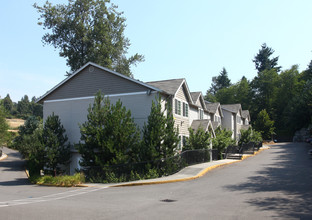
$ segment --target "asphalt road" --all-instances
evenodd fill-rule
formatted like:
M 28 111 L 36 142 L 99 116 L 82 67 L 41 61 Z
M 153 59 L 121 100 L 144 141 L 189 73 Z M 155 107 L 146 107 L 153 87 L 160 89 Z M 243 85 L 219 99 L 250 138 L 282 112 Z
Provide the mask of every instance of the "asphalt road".
M 44 187 L 29 185 L 23 185 L 25 178 L 19 177 L 14 180 L 5 180 L 7 171 L 17 172 L 18 168 L 10 168 L 15 163 L 8 159 L 0 162 L 0 219 L 253 219 L 312 219 L 312 162 L 307 153 L 312 145 L 289 143 L 275 145 L 270 149 L 262 152 L 254 157 L 249 158 L 241 162 L 218 168 L 208 173 L 204 177 L 191 181 L 157 185 L 113 188 L 101 188 L 97 187 L 85 188 L 66 188 Z

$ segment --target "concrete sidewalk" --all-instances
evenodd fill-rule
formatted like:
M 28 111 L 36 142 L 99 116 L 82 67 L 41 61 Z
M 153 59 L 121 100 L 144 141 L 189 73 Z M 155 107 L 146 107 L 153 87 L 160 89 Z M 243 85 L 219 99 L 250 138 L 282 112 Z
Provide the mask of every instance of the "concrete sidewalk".
M 263 146 L 258 151 L 251 155 L 252 154 L 244 154 L 241 160 L 226 159 L 220 160 L 204 163 L 194 165 L 186 167 L 180 171 L 172 175 L 158 178 L 154 179 L 139 180 L 135 181 L 120 183 L 112 183 L 106 184 L 94 183 L 90 183 L 82 184 L 79 186 L 92 187 L 116 187 L 129 186 L 144 185 L 159 184 L 170 183 L 175 182 L 186 181 L 202 177 L 204 175 L 209 171 L 216 168 L 241 161 L 249 157 L 251 157 L 257 154 L 266 149 L 267 149 L 271 148 L 267 146 Z

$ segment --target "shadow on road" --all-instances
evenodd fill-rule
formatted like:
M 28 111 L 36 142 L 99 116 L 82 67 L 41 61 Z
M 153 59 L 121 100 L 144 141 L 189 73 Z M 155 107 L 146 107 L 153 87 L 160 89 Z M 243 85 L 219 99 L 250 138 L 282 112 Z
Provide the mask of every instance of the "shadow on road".
M 29 179 L 23 178 L 18 178 L 18 179 L 7 181 L 3 181 L 1 182 L 0 180 L 0 186 L 16 186 L 27 185 L 31 185 L 31 183 L 27 180 Z
M 24 170 L 25 162 L 23 161 L 1 161 L 0 166 L 5 169 L 1 169 L 4 171 L 20 171 Z
M 259 197 L 256 199 L 252 199 L 247 202 L 261 210 L 276 210 L 281 216 L 305 219 L 312 219 L 312 159 L 309 158 L 307 154 L 308 150 L 311 146 L 303 143 L 297 144 L 290 143 L 286 145 L 276 145 L 272 146 L 272 152 L 274 149 L 274 153 L 272 157 L 274 163 L 265 166 L 262 170 L 257 173 L 258 175 L 250 177 L 247 181 L 238 185 L 229 185 L 225 188 L 232 191 L 242 191 L 242 193 L 256 193 L 258 192 L 265 193 L 266 197 Z
M 21 157 L 20 153 L 14 150 L 8 148 L 4 148 L 4 152 L 8 155 L 8 158 L 4 159 L 5 160 L 0 161 L 0 174 L 1 172 L 0 179 L 0 186 L 12 186 L 29 185 L 30 183 L 25 173 L 25 162 Z

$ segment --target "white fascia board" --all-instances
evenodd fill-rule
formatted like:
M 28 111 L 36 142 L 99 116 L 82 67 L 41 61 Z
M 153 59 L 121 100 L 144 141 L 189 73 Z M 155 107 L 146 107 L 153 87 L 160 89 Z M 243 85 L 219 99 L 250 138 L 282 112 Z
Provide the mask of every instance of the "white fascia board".
M 191 104 L 195 104 L 194 103 L 191 96 L 190 91 L 187 84 L 185 79 L 184 78 L 177 90 L 174 95 L 175 98 L 177 94 L 177 93 L 181 88 L 184 84 L 187 91 L 187 95 L 189 99 L 191 102 Z
M 47 100 L 43 102 L 45 103 L 62 102 L 67 101 L 73 101 L 80 100 L 93 99 L 96 97 L 94 96 L 87 96 L 89 97 L 85 97 L 69 98 L 61 99 L 51 100 Z M 104 95 L 104 97 L 113 97 L 124 96 L 128 96 L 139 95 L 146 94 L 148 93 L 144 91 L 142 92 L 125 93 L 114 94 Z M 150 93 L 157 93 L 157 91 L 153 91 Z
M 208 127 L 212 127 L 211 128 L 213 135 L 214 139 L 216 137 L 215 132 L 212 125 L 211 120 L 209 120 Z
M 220 104 L 219 103 L 217 110 L 219 109 L 220 113 L 220 116 L 223 117 L 224 117 L 223 112 L 223 111 Z

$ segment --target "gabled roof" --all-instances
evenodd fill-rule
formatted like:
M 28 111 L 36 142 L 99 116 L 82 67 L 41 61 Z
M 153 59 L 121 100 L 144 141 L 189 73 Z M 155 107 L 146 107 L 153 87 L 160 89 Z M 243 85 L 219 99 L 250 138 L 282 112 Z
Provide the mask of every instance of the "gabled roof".
M 199 97 L 201 93 L 202 92 L 191 92 L 191 95 L 194 103 L 196 103 L 196 102 Z
M 220 103 L 210 103 L 206 101 L 205 102 L 206 108 L 209 113 L 216 113 L 218 109 L 218 108 L 220 105 Z
M 211 113 L 216 114 L 219 108 L 220 112 L 221 117 L 223 117 L 223 114 L 220 103 L 219 102 L 213 103 L 211 103 L 207 101 L 205 101 L 206 108 L 209 113 Z
M 216 130 L 220 125 L 221 127 L 221 123 L 215 122 L 217 121 L 213 121 L 212 124 L 213 129 Z
M 210 132 L 211 130 L 213 135 L 215 138 L 215 134 L 214 129 L 210 120 L 208 119 L 204 119 L 202 120 L 193 120 L 192 125 L 191 123 L 191 128 L 195 131 L 201 127 L 204 131 L 210 130 Z
M 205 101 L 203 97 L 202 92 L 191 92 L 191 94 L 193 101 L 193 105 L 196 105 L 197 100 L 199 99 L 204 110 L 206 110 Z
M 221 108 L 224 110 L 226 110 L 233 113 L 237 113 L 236 114 L 240 111 L 240 112 L 242 111 L 241 104 L 227 104 L 223 105 L 222 103 Z
M 241 125 L 241 129 L 243 130 L 247 130 L 252 126 L 250 125 Z
M 174 95 L 180 87 L 181 85 L 184 81 L 184 79 L 169 79 L 171 80 L 166 80 L 156 81 L 146 82 L 146 84 L 160 89 L 171 95 Z
M 52 93 L 61 86 L 70 80 L 78 74 L 84 69 L 88 66 L 91 65 L 107 72 L 114 75 L 125 79 L 140 85 L 152 90 L 160 92 L 164 92 L 160 90 L 160 89 L 147 84 L 140 81 L 124 75 L 120 73 L 113 71 L 109 69 L 96 64 L 91 62 L 89 62 L 83 66 L 72 74 L 66 78 L 50 90 L 36 100 L 37 103 L 41 101 L 46 97 Z
M 249 122 L 250 120 L 250 115 L 249 110 L 242 110 L 242 118 L 248 118 Z
M 186 95 L 189 99 L 191 104 L 193 103 L 192 99 L 193 100 L 191 95 L 187 84 L 185 79 L 181 78 L 182 79 L 175 79 L 156 81 L 146 82 L 146 84 L 147 84 L 154 87 L 167 93 L 167 94 L 175 96 L 181 87 L 184 87 L 186 91 Z

